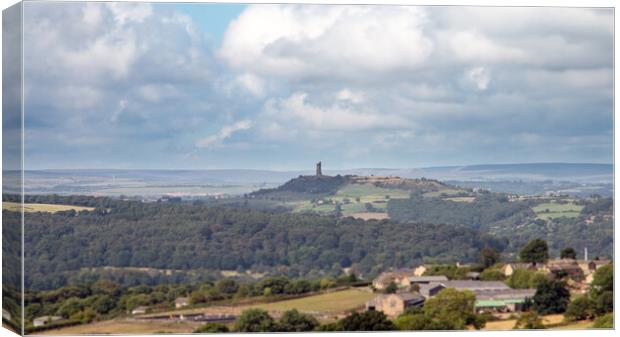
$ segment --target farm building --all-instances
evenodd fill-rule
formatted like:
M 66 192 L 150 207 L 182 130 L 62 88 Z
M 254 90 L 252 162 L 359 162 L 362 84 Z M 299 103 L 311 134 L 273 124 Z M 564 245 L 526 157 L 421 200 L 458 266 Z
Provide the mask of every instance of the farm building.
M 510 289 L 506 284 L 500 281 L 488 281 L 466 280 L 454 280 L 450 281 L 439 282 L 440 284 L 447 288 L 453 288 L 460 291 L 465 290 L 475 291 L 490 290 L 497 290 Z
M 391 283 L 395 283 L 399 287 L 405 287 L 409 286 L 408 278 L 413 275 L 413 271 L 410 269 L 397 269 L 399 270 L 390 271 L 381 273 L 378 277 L 373 280 L 373 287 L 378 290 L 382 290 L 388 287 Z
M 448 281 L 447 277 L 443 275 L 438 275 L 440 276 L 411 276 L 406 278 L 408 285 L 417 284 L 428 284 L 432 282 L 437 282 Z
M 534 264 L 530 263 L 509 263 L 507 264 L 506 264 L 500 269 L 505 276 L 508 277 L 512 275 L 516 269 L 537 270 L 536 266 Z
M 42 317 L 38 317 L 33 320 L 33 326 L 36 327 L 47 325 L 53 322 L 57 322 L 63 320 L 63 318 L 59 316 L 40 316 Z
M 143 314 L 147 313 L 148 309 L 148 307 L 144 306 L 140 306 L 135 308 L 130 312 L 134 315 L 139 314 Z
M 561 278 L 567 277 L 574 281 L 579 282 L 583 281 L 585 277 L 583 270 L 575 260 L 564 259 L 562 260 L 553 260 L 548 262 L 542 269 L 542 271 L 552 274 L 554 277 Z
M 181 308 L 189 305 L 190 303 L 190 301 L 188 297 L 180 297 L 175 300 L 175 308 Z
M 446 288 L 445 286 L 440 283 L 429 283 L 427 284 L 420 284 L 419 287 L 418 292 L 422 295 L 427 299 L 436 295 L 437 293 Z
M 514 312 L 523 310 L 526 300 L 533 297 L 536 293 L 536 289 L 496 289 L 494 290 L 472 290 L 476 296 L 475 310 L 479 312 L 487 311 L 500 312 Z
M 428 264 L 424 264 L 415 268 L 413 272 L 414 276 L 421 276 L 433 266 Z
M 380 295 L 367 302 L 366 307 L 367 310 L 374 310 L 381 311 L 388 316 L 393 317 L 400 315 L 406 310 L 413 307 L 420 307 L 424 305 L 425 297 L 418 293 L 403 292 L 403 293 L 390 294 Z

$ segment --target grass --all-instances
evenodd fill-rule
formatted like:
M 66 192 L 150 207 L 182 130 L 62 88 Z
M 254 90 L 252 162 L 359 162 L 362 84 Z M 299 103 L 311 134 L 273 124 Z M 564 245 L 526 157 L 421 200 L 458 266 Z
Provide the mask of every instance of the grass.
M 48 335 L 57 335 L 100 334 L 142 334 L 165 333 L 191 333 L 202 323 L 178 322 L 162 322 L 140 321 L 125 319 L 114 319 L 116 320 L 103 321 L 94 323 L 38 332 L 37 334 Z
M 573 322 L 565 323 L 563 314 L 555 314 L 553 315 L 547 315 L 542 317 L 543 323 L 551 329 L 565 330 L 572 329 L 586 329 L 591 327 L 592 321 L 588 320 Z M 516 322 L 516 319 L 510 319 L 506 320 L 493 321 L 487 322 L 483 330 L 511 330 L 514 326 Z
M 362 212 L 358 212 L 360 213 L 355 213 L 351 214 L 352 217 L 365 220 L 375 219 L 378 220 L 389 219 L 389 217 L 388 213 L 380 213 Z
M 531 208 L 537 214 L 537 218 L 545 220 L 563 217 L 572 218 L 578 217 L 580 213 L 584 206 L 580 205 L 576 205 L 571 203 L 564 204 L 552 203 L 543 203 Z
M 331 314 L 344 312 L 355 309 L 364 305 L 369 300 L 375 296 L 371 292 L 355 288 L 319 294 L 298 298 L 288 299 L 272 302 L 263 301 L 249 304 L 224 304 L 161 312 L 148 314 L 143 317 L 177 314 L 205 313 L 220 314 L 230 314 L 237 315 L 246 309 L 253 308 L 261 308 L 273 312 L 280 312 L 292 309 L 296 309 L 303 312 L 312 313 Z
M 463 192 L 463 190 L 449 188 L 445 188 L 438 191 L 427 192 L 423 194 L 423 196 L 428 198 L 433 197 L 439 197 L 443 195 L 444 194 L 449 196 L 454 195 L 456 195 Z
M 24 203 L 24 212 L 42 212 L 55 213 L 61 211 L 75 210 L 76 212 L 82 211 L 91 211 L 95 209 L 92 207 L 87 207 L 70 205 L 50 204 L 32 204 Z M 21 211 L 21 204 L 12 202 L 2 202 L 2 206 L 3 210 L 14 211 Z
M 336 202 L 342 202 L 341 207 L 343 216 L 355 216 L 356 213 L 367 213 L 366 204 L 370 202 L 378 212 L 385 212 L 389 199 L 401 199 L 409 197 L 410 192 L 402 189 L 391 189 L 379 187 L 372 184 L 348 184 L 333 195 L 323 197 L 324 200 L 330 199 Z M 289 202 L 287 204 L 293 208 L 293 212 L 305 212 L 310 211 L 322 214 L 327 214 L 335 211 L 335 204 L 330 204 L 314 205 L 308 200 Z M 342 203 L 344 199 L 349 199 L 347 204 Z
M 376 296 L 370 292 L 358 289 L 346 289 L 348 290 L 339 291 L 283 301 L 268 303 L 262 303 L 249 305 L 244 308 L 261 308 L 268 311 L 284 311 L 293 309 L 297 309 L 301 312 L 328 314 L 335 314 L 355 309 L 364 306 L 366 302 Z
M 348 185 L 336 192 L 335 199 L 342 198 L 348 198 L 353 202 L 357 197 L 361 198 L 360 202 L 370 202 L 378 200 L 386 200 L 386 196 L 397 199 L 408 198 L 410 193 L 409 191 L 400 189 L 391 189 L 379 187 L 372 184 L 348 184 Z
M 442 200 L 457 202 L 471 203 L 475 201 L 475 197 L 448 197 L 450 198 L 445 198 Z

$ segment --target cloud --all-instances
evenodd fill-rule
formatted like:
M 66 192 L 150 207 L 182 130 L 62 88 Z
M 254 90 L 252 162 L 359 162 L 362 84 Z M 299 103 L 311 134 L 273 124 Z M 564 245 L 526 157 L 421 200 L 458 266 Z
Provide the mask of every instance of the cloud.
M 490 82 L 491 78 L 490 72 L 484 67 L 475 67 L 466 71 L 465 75 L 467 80 L 471 82 L 475 85 L 477 89 L 483 91 L 487 89 Z
M 298 168 L 300 162 L 315 156 L 345 166 L 386 164 L 400 167 L 493 161 L 611 161 L 613 126 L 613 9 L 487 7 L 296 5 L 250 5 L 229 24 L 218 47 L 200 28 L 209 26 L 209 22 L 196 22 L 175 4 L 87 3 L 60 3 L 26 2 L 24 16 L 26 127 L 27 164 L 42 167 L 54 162 L 58 166 L 111 165 L 117 167 L 166 167 L 180 165 L 197 168 L 214 166 L 262 168 L 268 156 L 278 168 Z M 209 149 L 209 156 L 200 156 L 200 149 Z
M 341 130 L 350 131 L 381 128 L 399 128 L 406 127 L 407 122 L 397 117 L 387 118 L 379 112 L 369 110 L 358 105 L 343 104 L 337 101 L 325 106 L 314 105 L 308 102 L 308 94 L 304 92 L 296 92 L 287 98 L 276 100 L 271 100 L 266 103 L 264 115 L 271 119 L 282 121 L 288 123 L 292 123 L 303 128 L 309 128 L 314 130 L 325 131 Z
M 247 120 L 242 120 L 231 125 L 227 125 L 223 127 L 215 134 L 209 136 L 200 140 L 196 143 L 196 147 L 206 149 L 221 145 L 224 140 L 229 138 L 235 133 L 239 131 L 251 129 L 251 121 Z
M 265 74 L 299 79 L 320 77 L 355 78 L 364 77 L 416 68 L 427 60 L 433 48 L 432 41 L 421 31 L 425 20 L 424 11 L 417 7 L 381 6 L 313 6 L 287 5 L 255 5 L 250 7 L 229 25 L 218 55 L 232 67 L 259 74 Z M 364 75 L 360 70 L 370 73 Z

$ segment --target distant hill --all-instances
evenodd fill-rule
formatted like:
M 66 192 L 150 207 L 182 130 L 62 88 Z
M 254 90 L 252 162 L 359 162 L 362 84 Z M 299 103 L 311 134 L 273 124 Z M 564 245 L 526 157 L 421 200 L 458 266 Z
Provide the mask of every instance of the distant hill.
M 74 169 L 62 170 L 25 170 L 25 189 L 27 193 L 83 194 L 90 195 L 121 196 L 119 195 L 154 197 L 171 194 L 187 196 L 224 195 L 240 195 L 261 189 L 275 188 L 296 177 L 313 174 L 312 170 L 295 170 L 285 171 L 238 169 L 182 170 L 127 170 L 105 169 L 92 170 Z M 425 178 L 451 182 L 464 187 L 480 187 L 502 192 L 542 194 L 549 192 L 587 195 L 591 193 L 610 195 L 613 188 L 613 164 L 533 163 L 528 164 L 501 164 L 413 168 L 362 168 L 342 170 L 323 169 L 323 174 L 331 176 L 395 176 L 412 179 Z M 4 192 L 20 192 L 19 179 L 19 171 L 3 171 Z M 522 183 L 534 185 L 523 188 Z M 543 186 L 538 183 L 546 182 Z

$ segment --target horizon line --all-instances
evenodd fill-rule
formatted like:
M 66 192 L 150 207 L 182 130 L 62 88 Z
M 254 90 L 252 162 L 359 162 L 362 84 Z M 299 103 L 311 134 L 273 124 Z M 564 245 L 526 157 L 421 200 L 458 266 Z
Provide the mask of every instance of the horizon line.
M 580 162 L 513 162 L 511 163 L 489 163 L 467 164 L 454 164 L 431 166 L 405 167 L 356 167 L 332 169 L 323 169 L 326 171 L 361 170 L 396 170 L 409 169 L 418 170 L 423 169 L 450 168 L 480 166 L 498 166 L 521 165 L 608 165 L 614 166 L 614 163 Z M 232 170 L 255 171 L 287 172 L 298 171 L 313 171 L 315 168 L 281 169 L 255 168 L 165 168 L 103 168 L 48 168 L 24 169 L 23 172 L 44 171 L 94 171 L 98 170 L 117 171 L 201 171 Z M 3 170 L 3 172 L 14 172 L 23 170 Z

